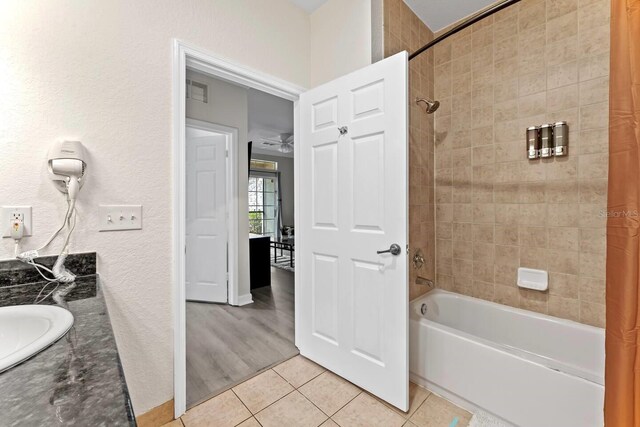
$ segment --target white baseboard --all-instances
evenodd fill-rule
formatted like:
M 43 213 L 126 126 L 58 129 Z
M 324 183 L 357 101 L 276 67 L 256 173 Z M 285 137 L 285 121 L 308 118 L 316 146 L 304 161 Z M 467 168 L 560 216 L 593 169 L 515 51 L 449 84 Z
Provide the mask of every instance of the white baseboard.
M 238 298 L 238 306 L 241 306 L 253 303 L 253 301 L 251 293 L 247 293 L 249 294 L 239 295 Z

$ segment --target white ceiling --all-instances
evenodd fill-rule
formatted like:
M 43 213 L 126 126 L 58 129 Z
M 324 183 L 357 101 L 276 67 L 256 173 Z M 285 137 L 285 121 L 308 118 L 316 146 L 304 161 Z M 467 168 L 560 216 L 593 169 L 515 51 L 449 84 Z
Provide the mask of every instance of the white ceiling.
M 494 3 L 496 0 L 404 0 L 405 2 L 422 21 L 434 32 L 441 30 L 465 17 L 475 13 Z
M 405 2 L 434 33 L 478 11 L 495 2 L 495 0 L 404 0 Z M 289 0 L 309 13 L 313 12 L 328 0 Z
M 293 134 L 293 102 L 253 89 L 248 89 L 248 140 L 253 141 L 252 148 L 253 152 L 288 157 L 292 157 L 294 153 L 285 154 L 278 151 L 279 146 L 276 142 L 281 134 Z
M 309 13 L 313 12 L 319 7 L 327 1 L 328 0 L 289 0 Z

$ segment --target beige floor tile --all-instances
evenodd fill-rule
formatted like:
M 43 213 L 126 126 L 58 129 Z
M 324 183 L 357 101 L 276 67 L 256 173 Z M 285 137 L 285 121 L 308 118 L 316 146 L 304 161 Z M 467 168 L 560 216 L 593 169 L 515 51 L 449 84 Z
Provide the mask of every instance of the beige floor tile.
M 417 426 L 410 421 L 407 421 L 404 425 L 403 427 L 419 427 Z M 443 427 L 445 427 L 444 425 Z
M 408 412 L 406 413 L 407 417 L 411 417 L 424 401 L 428 398 L 431 393 L 430 391 L 414 383 L 410 382 L 409 393 L 410 403 L 410 407 Z M 402 411 L 396 410 L 400 413 Z
M 256 418 L 263 427 L 318 427 L 328 418 L 298 391 L 294 391 L 257 414 Z
M 293 387 L 289 384 L 273 370 L 268 370 L 263 373 L 250 379 L 243 383 L 233 388 L 233 390 L 252 413 L 255 414 L 268 406 L 292 391 Z
M 261 427 L 259 423 L 254 417 L 250 418 L 245 421 L 237 426 L 238 427 Z
M 328 371 L 326 371 L 303 386 L 298 390 L 319 408 L 329 416 L 333 415 L 361 392 L 359 388 L 338 376 Z
M 465 410 L 438 396 L 431 394 L 422 405 L 418 409 L 411 418 L 410 421 L 419 427 L 437 427 L 450 425 L 454 418 L 458 417 L 459 421 L 457 427 L 466 427 L 472 415 Z
M 321 374 L 325 369 L 306 358 L 299 355 L 284 362 L 273 368 L 281 376 L 290 383 L 293 387 L 298 388 L 309 381 Z
M 174 420 L 162 426 L 163 427 L 183 427 L 183 425 L 179 418 L 178 420 Z
M 229 390 L 189 410 L 182 417 L 182 421 L 186 427 L 191 427 L 210 426 L 223 427 L 227 426 L 232 427 L 237 425 L 251 416 L 251 414 L 234 393 Z
M 331 418 L 342 427 L 400 427 L 406 422 L 405 418 L 399 415 L 380 402 L 376 399 L 366 393 L 362 393 L 353 400 Z
M 430 391 L 411 382 L 409 384 L 409 404 L 410 402 L 409 410 L 405 412 L 388 403 L 378 399 L 387 406 L 394 411 L 405 418 L 410 418 L 431 393 Z
M 323 423 L 320 427 L 341 427 L 331 419 L 329 419 Z

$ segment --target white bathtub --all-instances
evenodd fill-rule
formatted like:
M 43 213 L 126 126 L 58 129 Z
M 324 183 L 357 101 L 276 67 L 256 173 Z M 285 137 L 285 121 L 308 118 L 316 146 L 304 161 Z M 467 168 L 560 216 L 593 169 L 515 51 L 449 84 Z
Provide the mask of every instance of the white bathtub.
M 515 425 L 525 427 L 603 427 L 604 330 L 578 323 L 439 290 L 435 290 L 411 303 L 410 335 L 410 372 L 413 381 L 471 411 L 481 409 Z M 422 304 L 426 304 L 427 314 L 421 315 Z

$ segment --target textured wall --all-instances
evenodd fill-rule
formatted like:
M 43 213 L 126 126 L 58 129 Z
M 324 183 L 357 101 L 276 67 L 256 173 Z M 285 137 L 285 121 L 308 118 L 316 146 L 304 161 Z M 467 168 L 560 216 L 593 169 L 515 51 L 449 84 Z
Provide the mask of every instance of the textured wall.
M 310 15 L 311 34 L 310 45 L 311 54 L 310 81 L 310 87 L 316 86 L 371 64 L 372 52 L 372 35 L 371 0 L 329 0 Z
M 25 248 L 38 247 L 58 226 L 65 212 L 64 199 L 49 180 L 45 168 L 46 153 L 51 143 L 58 138 L 77 138 L 83 141 L 89 154 L 88 178 L 78 200 L 79 223 L 72 245 L 72 251 L 97 251 L 98 265 L 135 410 L 138 414 L 173 398 L 173 373 L 172 256 L 171 247 L 172 213 L 171 45 L 173 36 L 301 86 L 309 86 L 309 15 L 286 0 L 97 1 L 53 1 L 7 0 L 0 2 L 0 176 L 0 205 L 33 205 L 34 236 L 25 240 Z M 143 204 L 143 231 L 97 233 L 97 208 L 99 204 Z M 13 257 L 13 244 L 6 239 L 0 242 L 0 259 Z
M 433 78 L 433 53 L 427 52 L 410 62 L 409 89 L 409 105 L 410 109 L 409 136 L 409 241 L 411 257 L 418 248 L 423 251 L 426 261 L 421 270 L 415 270 L 410 264 L 410 300 L 427 292 L 429 288 L 415 285 L 415 279 L 418 274 L 430 279 L 435 279 L 434 216 L 434 116 L 425 114 L 423 104 L 419 107 L 414 100 L 418 97 L 433 98 L 434 83 Z M 386 58 L 402 50 L 413 52 L 433 38 L 433 34 L 406 5 L 402 0 L 384 0 L 384 45 Z
M 609 0 L 524 0 L 450 38 L 435 48 L 435 95 L 443 104 L 436 114 L 436 186 L 437 278 L 439 287 L 489 300 L 600 326 L 604 324 L 605 222 L 608 157 L 608 132 Z M 569 121 L 570 145 L 568 157 L 529 161 L 525 157 L 525 128 L 559 120 Z M 548 292 L 521 290 L 515 286 L 518 266 L 544 269 L 550 271 L 550 288 Z

